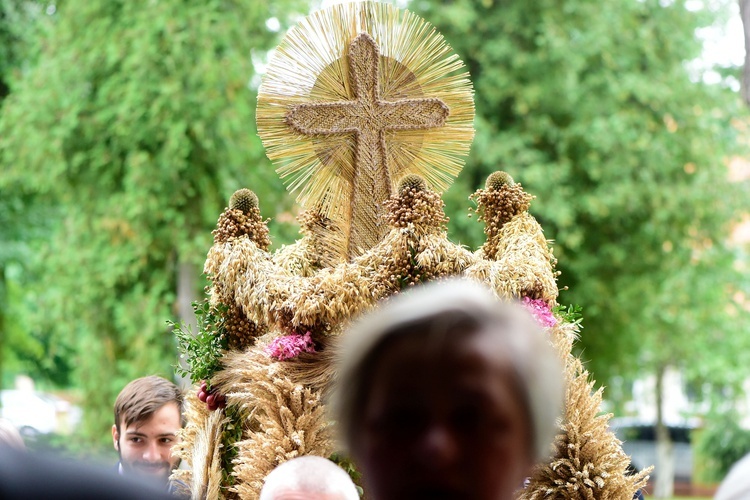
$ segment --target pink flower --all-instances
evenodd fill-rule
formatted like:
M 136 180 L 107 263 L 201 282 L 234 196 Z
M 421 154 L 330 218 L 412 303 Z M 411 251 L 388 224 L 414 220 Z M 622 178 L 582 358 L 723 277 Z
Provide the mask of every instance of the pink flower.
M 528 297 L 523 297 L 522 304 L 541 326 L 550 328 L 555 326 L 558 320 L 553 314 L 548 304 L 544 301 L 540 299 L 532 299 Z
M 314 345 L 309 330 L 305 335 L 298 335 L 294 334 L 275 338 L 269 345 L 265 347 L 264 351 L 271 356 L 279 360 L 285 360 L 293 358 L 303 352 L 314 353 L 315 351 Z

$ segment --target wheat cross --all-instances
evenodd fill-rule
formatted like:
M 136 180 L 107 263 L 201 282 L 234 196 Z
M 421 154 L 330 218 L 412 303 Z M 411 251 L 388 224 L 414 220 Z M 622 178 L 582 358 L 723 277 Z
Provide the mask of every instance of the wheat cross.
M 386 131 L 417 130 L 443 126 L 450 110 L 442 100 L 435 98 L 417 98 L 386 101 L 380 98 L 379 83 L 379 52 L 377 44 L 367 33 L 361 33 L 349 44 L 349 79 L 355 96 L 352 100 L 324 103 L 303 103 L 292 106 L 286 115 L 286 124 L 303 135 L 320 136 L 352 133 L 356 139 L 354 164 L 353 191 L 350 207 L 351 232 L 348 243 L 348 257 L 352 258 L 376 244 L 381 238 L 385 230 L 379 222 L 377 207 L 391 195 L 391 176 L 388 166 L 385 135 Z

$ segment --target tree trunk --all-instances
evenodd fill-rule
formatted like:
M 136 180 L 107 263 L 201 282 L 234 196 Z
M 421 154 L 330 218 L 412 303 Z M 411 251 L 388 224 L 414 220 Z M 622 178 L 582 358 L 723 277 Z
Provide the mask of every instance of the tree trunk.
M 654 491 L 654 497 L 658 499 L 665 499 L 672 498 L 674 491 L 674 461 L 673 444 L 667 426 L 665 425 L 663 412 L 664 396 L 664 379 L 667 366 L 661 365 L 657 368 L 656 379 L 656 400 L 657 410 L 656 433 L 656 444 L 657 460 L 655 472 L 656 477 Z
M 741 17 L 744 29 L 745 59 L 744 64 L 741 93 L 746 104 L 750 106 L 750 0 L 738 0 L 740 9 Z
M 197 319 L 192 305 L 198 298 L 196 287 L 196 278 L 197 270 L 195 264 L 180 259 L 177 271 L 177 305 L 178 324 L 184 325 L 185 329 L 189 327 L 191 332 L 197 334 Z M 184 388 L 190 387 L 192 381 L 187 377 L 181 377 L 179 381 L 179 385 Z M 183 369 L 187 369 L 187 365 L 185 359 L 180 359 L 180 365 Z

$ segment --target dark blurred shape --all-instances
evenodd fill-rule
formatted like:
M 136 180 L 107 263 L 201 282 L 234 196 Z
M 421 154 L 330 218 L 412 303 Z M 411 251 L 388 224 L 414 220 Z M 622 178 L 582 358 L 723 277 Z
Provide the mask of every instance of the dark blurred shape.
M 120 477 L 113 472 L 58 457 L 45 457 L 5 447 L 0 449 L 0 498 L 7 500 L 43 500 L 47 499 L 64 500 L 123 500 L 142 499 L 165 500 L 174 498 L 158 488 L 137 484 Z
M 362 471 L 368 497 L 377 500 L 510 500 L 531 472 L 533 465 L 549 456 L 562 403 L 563 377 L 559 359 L 539 325 L 519 305 L 499 302 L 488 290 L 466 280 L 450 280 L 425 286 L 396 297 L 352 328 L 347 334 L 333 404 L 347 447 Z

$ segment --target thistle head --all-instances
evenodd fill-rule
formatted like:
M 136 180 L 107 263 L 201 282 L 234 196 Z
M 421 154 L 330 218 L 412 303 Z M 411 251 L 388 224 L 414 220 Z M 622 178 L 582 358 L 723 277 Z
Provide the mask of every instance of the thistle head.
M 416 174 L 408 174 L 400 179 L 398 186 L 398 193 L 403 194 L 409 190 L 422 191 L 427 190 L 427 186 L 426 182 L 423 177 Z
M 507 173 L 503 171 L 496 171 L 489 175 L 486 181 L 485 189 L 490 190 L 497 190 L 504 185 L 513 186 L 515 183 L 512 177 Z
M 257 195 L 252 191 L 246 188 L 242 188 L 234 192 L 230 198 L 229 203 L 229 208 L 241 210 L 245 214 L 249 213 L 252 208 L 257 208 L 259 201 Z

